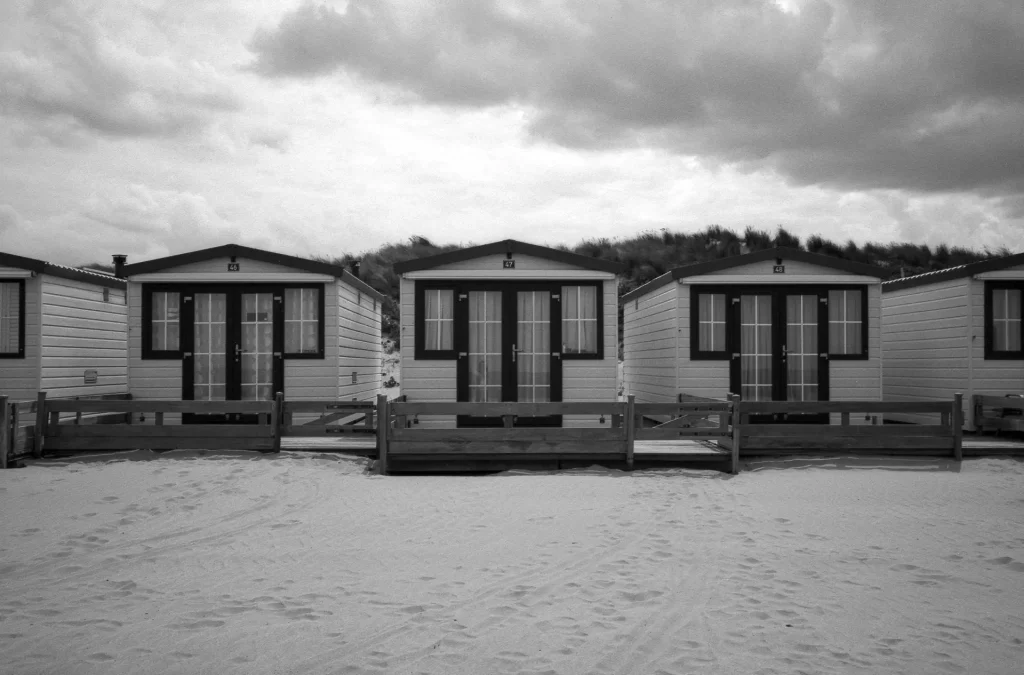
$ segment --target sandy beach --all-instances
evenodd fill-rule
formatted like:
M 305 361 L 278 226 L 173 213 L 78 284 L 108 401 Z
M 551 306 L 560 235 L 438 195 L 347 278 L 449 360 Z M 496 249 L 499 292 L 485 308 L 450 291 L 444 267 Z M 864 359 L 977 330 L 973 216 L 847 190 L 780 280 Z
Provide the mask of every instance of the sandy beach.
M 43 461 L 0 474 L 0 638 L 5 674 L 247 673 L 634 674 L 735 673 L 1018 673 L 1024 652 L 1024 461 L 995 458 L 968 460 L 831 459 L 749 462 L 740 476 L 685 470 L 620 472 L 599 468 L 553 473 L 508 472 L 489 476 L 375 476 L 361 458 L 284 452 L 279 456 L 210 452 L 141 453 Z

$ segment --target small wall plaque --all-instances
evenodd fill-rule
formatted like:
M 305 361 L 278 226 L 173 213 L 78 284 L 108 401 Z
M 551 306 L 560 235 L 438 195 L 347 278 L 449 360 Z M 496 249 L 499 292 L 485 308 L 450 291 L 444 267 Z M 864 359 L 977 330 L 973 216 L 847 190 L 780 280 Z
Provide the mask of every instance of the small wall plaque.
M 773 273 L 776 274 L 784 274 L 785 272 L 785 265 L 774 265 L 773 268 Z
M 230 262 L 226 265 L 229 272 L 236 272 L 240 270 L 240 263 L 234 262 Z
M 504 269 L 515 269 L 515 259 L 507 259 L 502 261 Z
M 98 381 L 98 372 L 95 370 L 86 370 L 84 374 L 84 384 L 96 384 Z

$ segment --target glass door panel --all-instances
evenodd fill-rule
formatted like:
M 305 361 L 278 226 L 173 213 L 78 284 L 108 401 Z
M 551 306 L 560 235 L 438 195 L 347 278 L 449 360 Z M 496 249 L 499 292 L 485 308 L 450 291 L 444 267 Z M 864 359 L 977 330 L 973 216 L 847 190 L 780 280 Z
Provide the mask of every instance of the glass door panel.
M 773 370 L 772 311 L 772 295 L 740 295 L 740 392 L 744 401 L 772 401 Z
M 818 295 L 786 295 L 786 342 L 784 346 L 783 357 L 786 367 L 786 401 L 819 401 L 818 300 Z
M 502 293 L 498 291 L 470 291 L 468 295 L 468 317 L 469 339 L 468 346 L 469 402 L 501 402 L 502 395 Z
M 194 321 L 193 396 L 194 400 L 227 400 L 227 295 L 223 293 L 195 293 L 194 298 Z
M 547 291 L 519 291 L 517 295 L 517 321 L 516 342 L 513 346 L 513 360 L 516 364 L 517 384 L 517 402 L 547 402 L 551 400 L 550 392 L 551 374 L 551 328 L 550 315 L 551 293 Z
M 240 400 L 273 400 L 273 365 L 274 353 L 273 336 L 274 312 L 273 293 L 265 293 L 243 293 L 241 297 L 241 339 L 237 356 L 240 361 Z

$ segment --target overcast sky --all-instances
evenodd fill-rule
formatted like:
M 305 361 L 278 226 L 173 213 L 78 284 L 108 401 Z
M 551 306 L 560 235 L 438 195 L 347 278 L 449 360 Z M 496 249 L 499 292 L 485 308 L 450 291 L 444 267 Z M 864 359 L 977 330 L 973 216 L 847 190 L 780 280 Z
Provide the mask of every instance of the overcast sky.
M 715 223 L 741 232 L 747 226 L 854 241 L 904 241 L 1024 250 L 1024 3 L 1019 0 L 707 0 L 531 2 L 478 0 L 307 2 L 292 0 L 3 0 L 0 4 L 0 250 L 67 264 L 109 260 L 111 253 L 127 253 L 131 262 L 232 242 L 298 255 L 357 253 L 419 234 L 441 243 L 482 243 L 511 237 L 541 244 L 573 243 L 589 237 L 627 237 L 646 230 L 694 231 Z

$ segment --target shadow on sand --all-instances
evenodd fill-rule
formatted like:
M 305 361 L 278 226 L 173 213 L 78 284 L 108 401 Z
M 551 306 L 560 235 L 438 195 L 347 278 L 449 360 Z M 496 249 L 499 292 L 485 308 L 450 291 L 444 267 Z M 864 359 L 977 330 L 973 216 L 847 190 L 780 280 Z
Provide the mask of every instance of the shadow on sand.
M 783 457 L 760 460 L 742 460 L 741 472 L 773 470 L 826 469 L 845 470 L 876 470 L 960 473 L 962 463 L 951 458 L 929 457 L 874 456 L 863 457 L 844 455 L 824 455 Z

